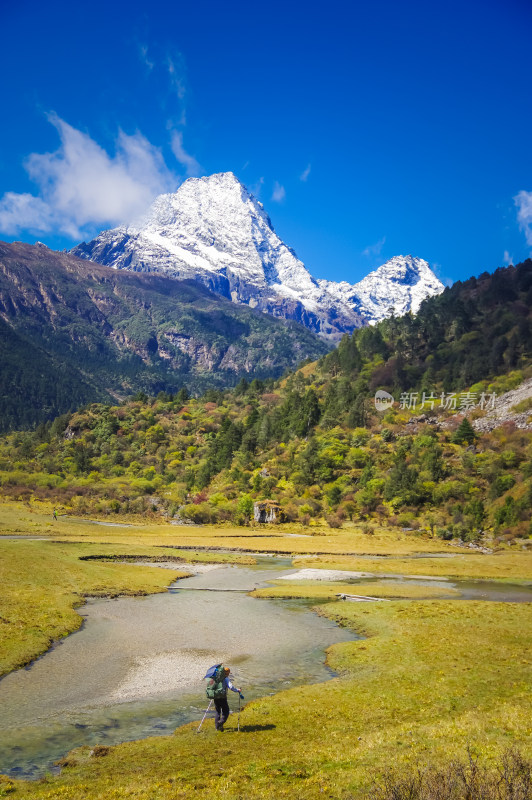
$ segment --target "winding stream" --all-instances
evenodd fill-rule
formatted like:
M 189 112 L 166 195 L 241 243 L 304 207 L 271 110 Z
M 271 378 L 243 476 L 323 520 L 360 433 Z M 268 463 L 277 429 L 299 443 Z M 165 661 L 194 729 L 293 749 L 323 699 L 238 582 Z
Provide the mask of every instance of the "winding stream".
M 290 560 L 267 558 L 252 567 L 223 567 L 174 584 L 169 592 L 146 597 L 90 600 L 81 610 L 85 625 L 27 668 L 16 671 L 0 681 L 0 773 L 35 778 L 71 749 L 84 744 L 113 744 L 142 737 L 172 732 L 177 726 L 201 717 L 206 705 L 203 678 L 207 668 L 220 660 L 231 665 L 237 685 L 242 685 L 246 701 L 295 685 L 325 681 L 333 674 L 324 664 L 324 649 L 333 643 L 356 638 L 353 633 L 311 612 L 309 602 L 258 600 L 245 595 L 249 590 L 290 571 Z M 235 707 L 236 695 L 229 694 L 230 705 Z M 192 591 L 209 588 L 234 591 Z
M 333 674 L 324 664 L 324 649 L 334 643 L 359 637 L 309 610 L 317 601 L 258 600 L 245 594 L 257 586 L 296 572 L 288 558 L 259 556 L 255 566 L 223 566 L 172 584 L 168 592 L 147 597 L 89 600 L 80 612 L 84 619 L 84 626 L 25 669 L 18 670 L 0 680 L 0 773 L 21 777 L 37 777 L 75 746 L 99 744 L 111 745 L 129 740 L 172 732 L 179 725 L 201 718 L 206 705 L 203 680 L 206 669 L 219 660 L 231 665 L 236 685 L 241 685 L 247 701 L 291 686 L 328 680 Z M 532 601 L 532 587 L 485 581 L 456 581 L 434 578 L 377 575 L 362 580 L 391 581 L 459 588 L 461 598 L 521 602 Z M 230 706 L 236 707 L 236 695 L 229 694 Z

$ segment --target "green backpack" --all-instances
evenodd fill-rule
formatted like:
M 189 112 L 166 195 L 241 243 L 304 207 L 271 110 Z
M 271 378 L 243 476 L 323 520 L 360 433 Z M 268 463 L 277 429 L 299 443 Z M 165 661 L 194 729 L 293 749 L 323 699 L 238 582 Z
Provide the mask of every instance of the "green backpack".
M 225 698 L 227 693 L 226 687 L 224 681 L 224 669 L 222 665 L 220 665 L 213 677 L 209 679 L 206 690 L 207 698 L 213 700 Z

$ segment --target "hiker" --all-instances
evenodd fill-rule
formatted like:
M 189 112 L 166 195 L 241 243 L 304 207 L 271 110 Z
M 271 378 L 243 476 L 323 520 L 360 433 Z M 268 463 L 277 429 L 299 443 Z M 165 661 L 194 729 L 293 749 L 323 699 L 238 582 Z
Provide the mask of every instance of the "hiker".
M 214 701 L 216 711 L 215 716 L 215 727 L 217 731 L 224 732 L 224 725 L 230 713 L 227 697 L 227 689 L 239 694 L 240 699 L 244 699 L 241 689 L 235 687 L 229 677 L 230 673 L 230 669 L 219 664 L 215 669 L 210 678 L 207 688 L 207 697 Z
M 57 520 L 57 513 L 55 508 L 53 511 L 53 519 L 56 520 Z

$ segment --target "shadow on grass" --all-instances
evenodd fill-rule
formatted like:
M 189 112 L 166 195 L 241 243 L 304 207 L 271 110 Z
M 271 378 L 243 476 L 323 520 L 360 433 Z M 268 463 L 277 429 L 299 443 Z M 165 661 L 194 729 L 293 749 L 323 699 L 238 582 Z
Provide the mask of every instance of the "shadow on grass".
M 266 724 L 262 725 L 240 725 L 240 732 L 258 732 L 262 731 L 275 729 L 277 725 L 271 724 Z

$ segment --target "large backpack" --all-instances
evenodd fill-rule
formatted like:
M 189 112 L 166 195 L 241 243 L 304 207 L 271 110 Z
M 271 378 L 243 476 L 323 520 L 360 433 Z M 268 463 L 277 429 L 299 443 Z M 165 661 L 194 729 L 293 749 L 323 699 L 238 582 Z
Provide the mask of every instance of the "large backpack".
M 206 689 L 207 698 L 213 700 L 226 698 L 227 690 L 224 681 L 224 669 L 222 665 L 220 665 L 214 674 L 209 680 Z

